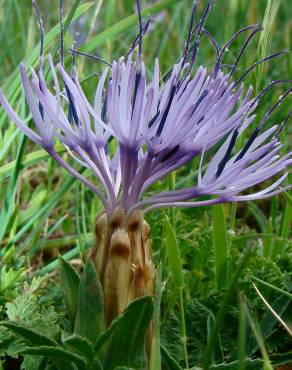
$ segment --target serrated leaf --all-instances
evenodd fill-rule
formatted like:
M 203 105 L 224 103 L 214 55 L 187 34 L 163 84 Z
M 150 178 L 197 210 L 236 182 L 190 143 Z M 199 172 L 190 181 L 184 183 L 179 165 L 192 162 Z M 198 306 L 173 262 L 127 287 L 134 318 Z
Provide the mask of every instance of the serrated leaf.
M 43 335 L 39 333 L 34 330 L 30 329 L 23 325 L 17 323 L 9 322 L 1 322 L 0 325 L 1 325 L 11 330 L 25 339 L 34 344 L 39 345 L 43 345 L 56 346 L 57 342 L 51 338 L 47 336 Z
M 36 347 L 28 347 L 24 349 L 19 352 L 20 355 L 29 355 L 44 356 L 50 358 L 54 360 L 65 362 L 72 362 L 83 369 L 87 369 L 86 364 L 87 366 L 86 360 L 85 358 L 79 355 L 60 348 L 48 346 L 40 346 Z
M 95 269 L 90 259 L 86 264 L 82 275 L 80 279 L 78 294 L 78 301 L 76 317 L 74 329 L 74 333 L 83 336 L 93 343 L 95 343 L 102 331 L 103 323 L 103 318 L 104 308 L 102 288 Z
M 122 318 L 117 322 L 109 343 L 105 357 L 104 366 L 105 370 L 112 370 L 119 366 L 132 367 L 136 370 L 146 369 L 145 344 L 145 337 L 153 314 L 154 306 L 152 297 L 147 296 L 135 300 L 128 306 L 122 315 Z
M 74 335 L 67 337 L 64 341 L 64 345 L 69 348 L 67 349 L 72 349 L 84 356 L 89 360 L 92 360 L 94 357 L 94 349 L 92 344 L 85 338 L 75 334 Z
M 182 370 L 182 368 L 180 366 L 167 350 L 161 343 L 161 355 L 163 359 L 167 365 L 167 368 L 170 370 Z
M 23 273 L 23 268 L 21 268 L 17 270 L 15 270 L 11 267 L 12 268 L 5 267 L 3 266 L 0 271 L 0 290 L 1 294 L 5 289 L 9 288 L 10 290 L 21 277 Z
M 59 257 L 60 269 L 60 273 L 61 285 L 66 304 L 68 309 L 72 324 L 74 325 L 77 310 L 78 294 L 78 290 L 79 286 L 80 278 L 76 271 L 71 265 L 71 264 L 66 261 L 61 257 Z

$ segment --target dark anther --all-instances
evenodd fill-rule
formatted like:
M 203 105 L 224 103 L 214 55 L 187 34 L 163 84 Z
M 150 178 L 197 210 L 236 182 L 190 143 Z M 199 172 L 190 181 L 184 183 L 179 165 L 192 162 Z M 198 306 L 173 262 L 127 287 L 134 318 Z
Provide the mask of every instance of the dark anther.
M 275 53 L 274 53 L 256 62 L 244 72 L 244 73 L 235 83 L 234 81 L 233 88 L 234 88 L 253 70 L 259 65 L 276 57 L 287 54 L 288 52 L 288 50 L 286 49 L 279 52 Z
M 161 162 L 164 162 L 171 158 L 179 149 L 179 145 L 176 145 L 173 149 L 169 150 L 167 154 L 166 152 L 166 154 L 161 160 Z
M 208 90 L 207 89 L 205 90 L 204 91 L 195 104 L 194 108 L 192 112 L 193 115 L 195 112 L 198 107 L 202 102 L 208 94 Z
M 239 131 L 238 128 L 236 128 L 233 133 L 229 144 L 226 152 L 224 156 L 220 162 L 218 166 L 218 168 L 216 172 L 216 177 L 218 178 L 222 173 L 229 159 L 236 142 L 238 135 Z
M 103 104 L 101 114 L 101 118 L 104 123 L 106 121 L 107 107 L 107 95 L 105 95 L 104 103 Z
M 152 118 L 148 124 L 148 128 L 151 128 L 153 126 L 160 114 L 160 110 L 158 109 L 156 113 Z
M 138 70 L 136 74 L 135 81 L 134 91 L 133 95 L 132 108 L 132 116 L 133 114 L 135 105 L 138 89 L 140 83 L 141 77 L 141 71 Z
M 176 85 L 173 85 L 171 91 L 167 105 L 165 110 L 163 113 L 159 126 L 157 130 L 156 136 L 158 136 L 158 138 L 161 134 L 167 118 L 171 105 L 177 89 Z
M 242 159 L 248 150 L 255 140 L 260 131 L 260 129 L 258 126 L 254 131 L 244 147 L 239 154 L 235 160 L 235 162 L 236 162 Z
M 105 64 L 110 67 L 112 67 L 112 64 L 101 58 L 97 56 L 83 52 L 78 51 L 75 49 L 69 48 L 70 52 L 75 55 L 79 55 L 87 57 L 92 59 L 98 62 L 101 62 Z
M 73 96 L 72 95 L 69 89 L 65 83 L 65 88 L 68 99 L 69 105 L 68 119 L 70 123 L 73 123 L 73 118 L 76 125 L 79 125 L 79 120 L 75 105 Z
M 267 120 L 276 108 L 280 106 L 280 105 L 287 97 L 292 92 L 292 88 L 289 88 L 279 99 L 270 109 L 265 115 L 264 117 L 254 131 L 247 143 L 238 156 L 235 161 L 242 159 L 245 154 L 256 138 L 261 129 Z M 281 131 L 283 129 L 286 124 L 289 119 L 288 117 L 287 122 L 285 119 L 283 128 L 282 129 L 282 125 L 280 128 Z M 279 129 L 278 131 L 275 135 L 279 135 Z
M 64 64 L 64 35 L 63 18 L 63 13 L 62 4 L 62 0 L 59 0 L 59 13 L 60 31 L 60 61 L 63 66 Z
M 197 123 L 197 125 L 201 123 L 203 120 L 205 116 L 203 115 L 199 120 Z
M 39 101 L 39 111 L 42 118 L 44 121 L 44 109 L 41 103 Z

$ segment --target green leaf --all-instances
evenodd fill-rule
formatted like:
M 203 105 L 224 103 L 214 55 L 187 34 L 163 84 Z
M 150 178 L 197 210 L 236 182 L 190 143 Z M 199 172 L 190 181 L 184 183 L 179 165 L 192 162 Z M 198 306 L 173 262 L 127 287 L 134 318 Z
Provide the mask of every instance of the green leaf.
M 216 273 L 217 287 L 220 289 L 226 286 L 227 280 L 227 272 L 228 250 L 227 233 L 225 215 L 224 210 L 224 206 L 221 204 L 212 207 L 213 213 L 213 233 L 214 245 L 215 263 Z
M 69 348 L 67 349 L 72 349 L 76 351 L 80 354 L 84 356 L 89 360 L 92 360 L 94 357 L 94 349 L 92 344 L 85 338 L 75 334 L 74 335 L 67 337 L 64 341 L 64 345 Z
M 153 327 L 153 336 L 151 346 L 151 350 L 150 363 L 149 370 L 161 370 L 161 364 L 160 341 L 160 310 L 162 289 L 161 288 L 161 279 L 162 271 L 161 264 L 158 268 L 156 275 L 155 294 L 154 304 Z
M 220 333 L 218 332 L 214 341 L 213 350 L 213 362 L 216 363 L 220 363 L 224 361 L 224 357 L 222 345 L 220 335 Z M 208 341 L 209 340 L 209 336 L 212 331 L 213 326 L 215 322 L 215 318 L 213 313 L 211 310 L 207 310 L 209 311 L 209 313 L 207 321 Z M 208 309 L 207 307 L 205 308 Z
M 163 359 L 167 365 L 167 368 L 170 370 L 182 370 L 182 368 L 180 366 L 167 350 L 161 343 L 161 354 Z
M 216 315 L 214 324 L 212 328 L 208 337 L 208 342 L 204 352 L 204 368 L 208 369 L 211 363 L 212 355 L 214 350 L 214 346 L 217 340 L 219 331 L 223 323 L 224 318 L 227 312 L 229 303 L 231 299 L 238 282 L 238 279 L 243 268 L 247 262 L 250 257 L 251 253 L 251 249 L 248 249 L 238 262 L 236 270 L 228 286 L 223 298 L 219 309 Z
M 274 285 L 262 280 L 255 276 L 251 275 L 251 279 L 265 286 L 278 292 L 279 293 L 284 295 L 290 299 L 292 299 L 292 293 L 287 292 L 282 289 L 275 286 Z
M 1 322 L 0 325 L 1 325 L 11 330 L 25 339 L 32 343 L 37 345 L 41 345 L 56 346 L 57 342 L 51 338 L 47 336 L 40 334 L 34 330 L 30 329 L 23 325 L 17 323 L 11 322 Z
M 274 366 L 279 366 L 283 365 L 290 364 L 292 363 L 292 351 L 289 352 L 281 354 L 271 355 L 270 358 L 271 361 Z
M 284 248 L 285 244 L 289 238 L 290 230 L 291 232 L 292 212 L 292 208 L 291 204 L 287 201 L 282 212 L 282 214 L 280 226 L 277 235 L 278 233 L 273 250 L 271 256 L 271 257 L 274 261 L 277 257 L 282 255 L 283 253 Z
M 21 164 L 23 156 L 26 143 L 26 137 L 21 133 L 21 140 L 13 172 L 8 184 L 5 196 L 3 200 L 3 204 L 2 209 L 0 215 L 0 242 L 2 241 L 6 231 L 15 203 L 14 201 L 15 197 L 16 189 L 21 168 Z
M 9 242 L 7 247 L 8 247 L 18 242 L 19 239 L 25 234 L 28 229 L 33 226 L 33 224 L 41 219 L 44 214 L 49 214 L 63 196 L 66 191 L 70 188 L 77 179 L 75 177 L 69 176 L 68 177 L 66 181 L 65 181 L 63 185 L 57 192 L 53 194 L 43 207 L 21 228 L 10 242 Z M 78 170 L 80 174 L 84 172 L 84 168 L 82 168 Z
M 104 307 L 102 288 L 95 269 L 91 261 L 89 259 L 84 268 L 83 274 L 81 276 L 78 293 L 78 304 L 75 323 L 74 332 L 75 333 L 83 336 L 94 344 L 102 332 Z
M 292 196 L 286 191 L 283 193 L 286 199 L 290 206 L 291 208 L 292 206 Z
M 112 321 L 110 325 L 101 335 L 98 339 L 95 345 L 95 353 L 97 353 L 102 347 L 105 343 L 111 336 L 115 328 L 119 321 L 123 319 L 123 314 L 122 314 Z
M 80 278 L 76 271 L 71 265 L 71 264 L 66 261 L 61 257 L 59 257 L 60 269 L 60 273 L 61 285 L 63 293 L 68 309 L 71 320 L 74 326 L 77 309 L 78 295 L 78 290 L 79 286 Z
M 25 168 L 31 166 L 36 163 L 37 163 L 50 157 L 48 153 L 44 149 L 40 149 L 27 154 L 23 156 L 23 159 L 21 164 L 22 168 Z M 0 168 L 0 181 L 1 181 L 10 176 L 12 172 L 16 162 L 16 160 L 12 160 L 11 162 L 6 163 L 2 166 Z M 55 149 L 58 154 L 60 154 L 66 151 L 66 150 L 62 144 L 55 144 Z
M 165 228 L 166 242 L 166 246 L 168 257 L 170 268 L 174 281 L 175 285 L 179 288 L 183 287 L 183 277 L 181 260 L 179 247 L 177 241 L 175 234 L 175 233 L 167 215 L 165 217 Z
M 145 337 L 153 314 L 154 306 L 152 297 L 147 296 L 135 300 L 128 306 L 122 315 L 122 318 L 118 321 L 116 325 L 109 343 L 105 357 L 104 366 L 105 370 L 112 370 L 119 366 L 133 367 L 134 369 L 139 370 L 146 369 L 145 344 Z
M 38 370 L 40 370 L 47 369 L 48 359 L 47 357 L 44 357 L 40 363 L 39 366 Z
M 24 349 L 19 352 L 20 355 L 30 355 L 45 356 L 50 358 L 53 360 L 65 362 L 72 362 L 78 366 L 82 369 L 87 369 L 86 364 L 87 366 L 86 360 L 85 358 L 79 355 L 60 348 L 48 346 L 39 346 L 37 347 L 28 347 Z
M 12 267 L 8 268 L 7 266 L 3 266 L 0 270 L 0 292 L 2 295 L 5 290 L 9 290 L 9 291 L 13 290 L 17 283 L 21 279 L 21 275 L 22 277 L 24 271 L 23 268 L 17 269 L 19 270 L 14 270 Z
M 122 314 L 112 321 L 110 325 L 101 335 L 98 339 L 95 345 L 95 353 L 97 353 L 102 347 L 110 338 L 115 329 L 119 322 L 123 320 L 124 318 L 124 313 L 122 313 Z

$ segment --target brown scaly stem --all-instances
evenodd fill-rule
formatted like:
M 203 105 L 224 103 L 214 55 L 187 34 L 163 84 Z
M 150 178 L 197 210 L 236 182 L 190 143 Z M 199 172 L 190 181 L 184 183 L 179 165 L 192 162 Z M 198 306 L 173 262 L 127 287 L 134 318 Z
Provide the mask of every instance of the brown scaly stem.
M 96 241 L 91 255 L 97 270 L 104 292 L 106 325 L 108 326 L 114 318 L 121 314 L 131 301 L 136 298 L 154 294 L 154 267 L 151 260 L 151 252 L 150 229 L 149 225 L 145 222 L 142 211 L 135 211 L 127 221 L 126 216 L 122 209 L 117 209 L 109 220 L 106 214 L 102 214 L 97 218 L 96 225 Z

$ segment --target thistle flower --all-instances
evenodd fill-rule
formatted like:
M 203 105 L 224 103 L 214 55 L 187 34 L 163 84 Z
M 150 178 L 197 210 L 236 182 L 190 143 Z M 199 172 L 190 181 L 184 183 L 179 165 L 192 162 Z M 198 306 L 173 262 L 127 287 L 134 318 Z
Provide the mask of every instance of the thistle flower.
M 246 135 L 247 130 L 256 117 L 255 110 L 264 94 L 277 83 L 292 83 L 288 80 L 272 81 L 254 98 L 252 85 L 246 91 L 241 84 L 248 73 L 261 63 L 284 54 L 285 50 L 271 55 L 255 63 L 238 79 L 234 81 L 233 76 L 241 57 L 251 40 L 261 29 L 257 24 L 240 30 L 220 49 L 204 25 L 213 4 L 210 0 L 201 18 L 195 26 L 195 15 L 198 1 L 195 1 L 183 54 L 165 78 L 161 78 L 158 59 L 154 64 L 152 79 L 147 80 L 142 53 L 142 38 L 151 21 L 142 24 L 140 5 L 138 0 L 139 33 L 126 57 L 122 57 L 108 64 L 100 77 L 92 105 L 85 95 L 78 79 L 77 69 L 74 65 L 70 76 L 63 66 L 63 37 L 61 31 L 61 62 L 56 67 L 50 54 L 48 60 L 54 85 L 53 91 L 48 86 L 42 72 L 43 54 L 41 49 L 41 64 L 38 73 L 32 67 L 30 79 L 24 65 L 20 66 L 23 88 L 36 130 L 31 129 L 13 110 L 1 91 L 0 102 L 10 118 L 31 140 L 40 145 L 64 168 L 93 191 L 103 203 L 106 217 L 100 217 L 97 223 L 97 243 L 93 253 L 94 258 L 98 258 L 98 267 L 105 290 L 119 291 L 118 281 L 112 281 L 113 269 L 117 271 L 119 266 L 111 255 L 127 256 L 125 271 L 119 276 L 127 276 L 127 286 L 141 284 L 130 276 L 132 267 L 137 279 L 137 266 L 141 267 L 144 274 L 148 262 L 148 278 L 152 273 L 149 247 L 145 246 L 147 227 L 140 213 L 163 207 L 198 207 L 220 203 L 262 199 L 276 194 L 286 189 L 279 187 L 287 176 L 286 168 L 292 163 L 291 152 L 281 158 L 279 136 L 290 116 L 281 124 L 265 128 L 271 114 L 291 92 L 291 88 L 270 108 L 240 149 L 237 144 L 239 136 Z M 192 187 L 164 192 L 147 197 L 147 191 L 151 185 L 191 162 L 195 158 L 200 158 L 197 176 Z M 209 38 L 216 52 L 217 58 L 213 70 L 209 71 L 202 65 L 194 71 L 194 66 L 202 34 Z M 238 57 L 228 73 L 223 73 L 222 60 L 226 51 L 238 36 L 250 31 Z M 92 171 L 96 178 L 94 183 L 80 173 L 55 150 L 55 143 L 59 141 L 78 164 Z M 285 171 L 265 189 L 245 195 L 244 191 Z M 131 294 L 127 292 L 125 297 L 115 298 L 120 302 L 128 301 Z M 115 151 L 109 150 L 109 144 L 112 139 L 117 143 Z M 211 151 L 214 155 L 205 166 L 205 159 Z M 138 47 L 137 59 L 134 58 L 134 50 Z M 63 87 L 59 85 L 58 73 L 61 78 Z M 140 287 L 140 292 L 135 295 L 147 293 Z M 109 321 L 117 314 L 111 312 Z M 74 56 L 79 53 L 72 50 Z

